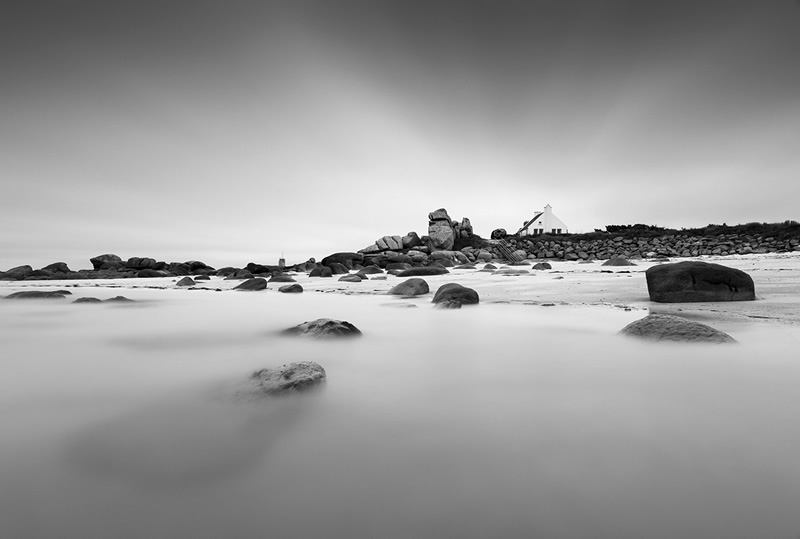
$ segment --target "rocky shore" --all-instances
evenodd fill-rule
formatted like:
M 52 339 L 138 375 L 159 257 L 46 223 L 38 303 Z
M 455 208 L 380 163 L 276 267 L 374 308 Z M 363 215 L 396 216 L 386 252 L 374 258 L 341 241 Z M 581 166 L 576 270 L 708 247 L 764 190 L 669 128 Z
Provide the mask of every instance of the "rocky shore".
M 761 234 L 725 234 L 707 235 L 665 234 L 653 236 L 619 235 L 611 233 L 572 235 L 508 236 L 503 229 L 494 230 L 489 240 L 474 234 L 469 218 L 454 221 L 443 207 L 430 213 L 427 234 L 421 236 L 413 231 L 403 235 L 389 235 L 379 238 L 372 244 L 355 252 L 342 252 L 330 254 L 318 262 L 314 258 L 291 266 L 263 264 L 252 262 L 243 267 L 214 268 L 201 261 L 167 262 L 147 257 L 122 258 L 115 254 L 101 254 L 90 259 L 91 269 L 72 270 L 63 262 L 56 262 L 38 269 L 28 265 L 19 266 L 0 273 L 0 281 L 145 278 L 152 277 L 213 276 L 235 279 L 247 279 L 259 276 L 275 277 L 287 272 L 303 272 L 312 276 L 329 277 L 355 272 L 366 275 L 377 270 L 404 271 L 414 268 L 428 268 L 435 272 L 447 267 L 493 261 L 516 263 L 539 260 L 581 261 L 627 259 L 656 259 L 777 253 L 800 251 L 800 237 L 777 237 Z

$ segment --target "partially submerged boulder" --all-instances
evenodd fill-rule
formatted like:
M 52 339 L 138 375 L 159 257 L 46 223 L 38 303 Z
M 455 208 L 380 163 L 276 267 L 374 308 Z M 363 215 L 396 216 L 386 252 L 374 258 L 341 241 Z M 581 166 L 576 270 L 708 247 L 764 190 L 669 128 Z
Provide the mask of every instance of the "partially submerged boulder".
M 302 293 L 304 290 L 302 286 L 298 283 L 294 283 L 292 284 L 284 285 L 279 287 L 278 291 L 282 293 Z
M 423 278 L 414 277 L 399 283 L 389 290 L 388 294 L 392 295 L 409 296 L 423 295 L 429 293 L 429 285 Z
M 427 276 L 447 274 L 450 272 L 446 268 L 438 264 L 433 264 L 429 266 L 414 267 L 404 270 L 397 274 L 398 277 L 406 277 Z
M 27 290 L 25 291 L 18 291 L 7 296 L 3 299 L 63 299 L 67 295 L 72 294 L 68 291 L 62 290 L 53 291 L 35 290 Z
M 253 373 L 248 383 L 237 391 L 237 396 L 243 396 L 247 394 L 251 396 L 266 395 L 283 395 L 301 392 L 318 387 L 326 381 L 326 373 L 323 367 L 312 361 L 303 361 L 286 364 L 274 369 L 266 368 Z
M 335 337 L 353 337 L 362 335 L 361 331 L 355 326 L 349 322 L 324 318 L 305 322 L 296 326 L 282 331 L 282 334 L 306 337 L 322 338 Z
M 184 287 L 193 286 L 196 284 L 195 280 L 190 277 L 186 276 L 176 282 L 176 286 Z
M 636 264 L 623 257 L 615 256 L 604 262 L 601 266 L 636 266 Z
M 755 299 L 754 283 L 751 277 L 743 271 L 718 264 L 696 261 L 675 262 L 650 267 L 646 272 L 647 287 L 651 301 L 668 303 L 689 302 L 742 301 Z
M 254 277 L 244 281 L 235 287 L 234 286 L 234 290 L 247 291 L 258 291 L 263 290 L 267 288 L 267 280 L 263 278 L 259 277 Z
M 338 279 L 338 281 L 345 282 L 361 282 L 363 278 L 356 274 L 346 274 L 348 275 L 344 275 Z
M 673 315 L 657 314 L 651 314 L 628 325 L 621 330 L 620 334 L 631 336 L 654 341 L 729 343 L 737 342 L 731 336 L 710 326 Z
M 457 283 L 449 283 L 441 286 L 433 296 L 432 303 L 436 304 L 443 303 L 457 303 L 461 305 L 468 304 L 475 304 L 479 303 L 479 295 L 475 290 L 461 285 Z

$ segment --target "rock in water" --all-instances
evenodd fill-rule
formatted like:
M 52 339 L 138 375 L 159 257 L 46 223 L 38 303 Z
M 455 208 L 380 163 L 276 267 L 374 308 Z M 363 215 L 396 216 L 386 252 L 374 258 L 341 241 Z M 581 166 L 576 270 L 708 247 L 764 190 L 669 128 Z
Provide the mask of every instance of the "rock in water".
M 291 328 L 284 330 L 281 334 L 288 335 L 295 335 L 299 336 L 320 338 L 335 337 L 347 337 L 362 336 L 362 332 L 350 322 L 323 318 L 312 321 L 308 321 Z
M 196 284 L 194 280 L 190 277 L 186 276 L 188 277 L 184 277 L 178 281 L 177 280 L 176 286 L 182 286 L 180 287 L 189 286 L 193 286 Z
M 619 332 L 622 334 L 655 341 L 696 342 L 725 343 L 736 343 L 735 339 L 727 334 L 709 326 L 682 318 L 677 316 L 660 314 L 651 314 L 626 326 Z
M 282 293 L 303 293 L 303 287 L 297 283 L 293 283 L 295 284 L 286 285 L 279 287 L 278 291 Z
M 403 277 L 426 276 L 448 274 L 449 272 L 446 268 L 438 264 L 432 264 L 434 265 L 426 266 L 414 267 L 402 271 L 397 274 L 397 276 L 403 278 Z
M 461 285 L 457 283 L 448 283 L 438 288 L 432 300 L 433 304 L 446 303 L 475 304 L 479 303 L 479 295 L 475 290 Z M 452 306 L 447 307 L 452 308 Z
M 326 380 L 326 372 L 320 365 L 312 361 L 295 362 L 273 369 L 263 369 L 254 373 L 251 378 L 251 393 L 269 395 L 278 395 L 301 392 L 318 386 Z
M 654 266 L 645 271 L 648 290 L 651 301 L 669 303 L 687 302 L 740 301 L 755 299 L 754 284 L 752 278 L 743 271 L 718 264 L 695 261 L 685 261 Z
M 55 291 L 30 290 L 26 291 L 21 291 L 13 293 L 5 297 L 4 299 L 52 299 L 65 298 L 65 294 L 70 294 L 70 292 L 61 290 Z
M 389 290 L 388 294 L 393 295 L 410 296 L 421 295 L 429 293 L 429 285 L 424 279 L 418 278 L 410 278 L 400 283 L 399 283 Z
M 602 264 L 602 266 L 636 266 L 636 264 L 630 261 L 623 257 L 613 257 Z
M 356 274 L 346 274 L 348 275 L 344 275 L 338 279 L 338 281 L 347 282 L 361 282 L 362 278 Z
M 249 291 L 258 291 L 263 290 L 267 288 L 267 281 L 263 278 L 259 277 L 255 277 L 246 280 L 235 287 L 234 286 L 234 290 Z

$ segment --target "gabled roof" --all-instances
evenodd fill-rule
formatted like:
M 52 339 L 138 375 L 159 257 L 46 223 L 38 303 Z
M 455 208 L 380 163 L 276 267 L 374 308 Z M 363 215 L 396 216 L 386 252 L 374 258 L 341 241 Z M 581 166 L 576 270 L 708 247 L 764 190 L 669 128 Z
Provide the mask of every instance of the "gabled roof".
M 518 235 L 529 228 L 529 226 L 535 222 L 539 217 L 545 213 L 542 211 L 540 212 L 539 212 L 532 218 L 524 224 L 524 226 L 517 231 L 515 235 Z

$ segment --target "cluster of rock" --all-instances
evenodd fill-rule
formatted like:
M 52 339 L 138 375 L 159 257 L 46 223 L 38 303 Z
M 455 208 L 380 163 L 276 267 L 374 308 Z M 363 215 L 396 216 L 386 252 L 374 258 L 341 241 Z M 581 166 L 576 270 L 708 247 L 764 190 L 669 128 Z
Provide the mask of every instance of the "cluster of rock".
M 745 235 L 729 234 L 714 236 L 697 236 L 667 235 L 656 237 L 633 237 L 611 236 L 598 239 L 574 239 L 567 237 L 552 237 L 540 239 L 533 237 L 508 237 L 504 240 L 510 249 L 524 253 L 526 258 L 577 260 L 609 259 L 615 257 L 634 258 L 680 257 L 696 257 L 702 255 L 742 255 L 747 254 L 795 251 L 800 250 L 800 240 L 796 239 L 783 240 L 757 235 Z M 488 249 L 494 258 L 503 258 L 502 246 L 489 244 Z
M 404 236 L 384 236 L 360 251 L 365 254 L 389 251 L 396 251 L 420 248 L 426 252 L 445 250 L 452 250 L 459 239 L 467 239 L 473 235 L 473 229 L 469 219 L 465 217 L 460 221 L 452 220 L 444 207 L 429 213 L 428 234 L 421 237 L 415 232 L 410 232 Z

